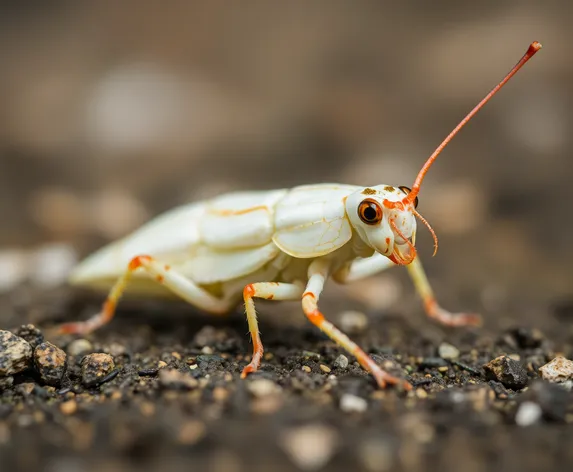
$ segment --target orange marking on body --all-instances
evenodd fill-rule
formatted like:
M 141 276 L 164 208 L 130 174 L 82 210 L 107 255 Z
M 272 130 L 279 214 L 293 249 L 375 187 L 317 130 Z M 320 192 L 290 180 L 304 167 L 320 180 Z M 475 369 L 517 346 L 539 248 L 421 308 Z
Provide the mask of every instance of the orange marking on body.
M 305 292 L 302 297 L 303 298 L 309 296 L 313 298 L 314 299 L 316 298 L 314 294 L 315 293 L 309 292 Z
M 272 300 L 274 299 L 274 295 L 273 294 L 269 294 L 267 297 L 268 300 Z
M 156 279 L 158 283 L 163 283 L 164 281 L 164 276 L 160 275 L 157 275 Z
M 388 237 L 386 238 L 385 239 L 386 245 L 389 246 L 390 246 L 390 238 Z
M 171 266 L 167 264 L 164 266 L 164 268 L 167 272 L 168 271 L 171 269 Z
M 251 298 L 255 296 L 255 289 L 253 285 L 254 284 L 249 284 L 245 286 L 243 293 L 244 298 Z
M 212 210 L 212 213 L 221 216 L 233 216 L 242 215 L 261 210 L 267 210 L 267 206 L 263 205 L 256 206 L 240 210 L 230 210 L 218 209 Z
M 143 256 L 137 256 L 132 259 L 129 263 L 128 268 L 131 272 L 135 270 L 143 265 L 152 261 L 152 257 L 145 255 L 141 255 Z

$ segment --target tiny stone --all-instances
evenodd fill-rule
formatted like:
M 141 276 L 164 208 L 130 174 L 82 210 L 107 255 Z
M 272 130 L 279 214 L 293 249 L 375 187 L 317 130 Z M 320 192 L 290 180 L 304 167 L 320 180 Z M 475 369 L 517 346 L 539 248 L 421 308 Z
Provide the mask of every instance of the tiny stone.
M 340 316 L 340 320 L 339 323 L 341 328 L 345 333 L 352 334 L 357 334 L 365 331 L 368 325 L 368 319 L 367 315 L 362 312 L 351 310 L 343 312 Z
M 419 388 L 414 392 L 416 392 L 416 396 L 420 399 L 424 399 L 428 397 L 428 395 L 426 391 L 420 388 Z
M 303 365 L 301 369 L 305 372 L 307 373 L 311 373 L 311 371 L 312 371 L 310 367 L 306 365 Z
M 328 373 L 332 372 L 331 371 L 331 369 L 327 366 L 323 364 L 320 364 L 320 368 L 323 372 Z
M 280 393 L 280 387 L 276 384 L 270 380 L 266 379 L 256 379 L 248 383 L 247 387 L 250 393 L 255 397 L 259 398 Z
M 73 341 L 68 345 L 67 350 L 68 354 L 72 356 L 83 356 L 93 351 L 93 345 L 88 340 L 84 339 L 78 339 Z
M 23 339 L 29 343 L 33 349 L 44 341 L 44 336 L 40 330 L 32 324 L 29 324 L 20 326 L 16 331 L 15 334 Z
M 220 387 L 215 387 L 213 390 L 213 399 L 218 402 L 222 402 L 226 401 L 229 396 L 229 392 L 226 388 Z
M 543 379 L 553 383 L 563 383 L 573 379 L 573 361 L 567 359 L 563 357 L 559 356 L 548 363 L 539 368 Z
M 334 366 L 341 369 L 345 369 L 348 367 L 349 361 L 347 357 L 342 354 L 338 356 L 334 362 Z
M 193 378 L 190 374 L 182 373 L 175 369 L 164 369 L 159 370 L 159 384 L 165 388 L 172 389 L 190 390 L 198 387 L 199 383 L 197 379 Z
M 86 356 L 82 359 L 82 383 L 87 387 L 96 385 L 116 367 L 113 358 L 109 354 L 101 353 L 94 353 Z
M 347 413 L 362 413 L 366 411 L 368 407 L 368 404 L 366 400 L 358 396 L 351 394 L 347 393 L 342 395 L 339 406 L 341 410 Z
M 13 381 L 14 381 L 13 377 L 9 376 L 7 377 L 0 377 L 0 392 L 9 388 L 13 385 Z
M 214 352 L 212 348 L 208 346 L 204 346 L 201 350 L 202 353 L 206 355 L 212 355 Z
M 442 373 L 448 372 L 449 368 L 448 366 L 439 366 L 437 370 Z
M 527 372 L 521 364 L 507 356 L 501 356 L 483 365 L 483 367 L 487 377 L 492 380 L 496 380 L 502 383 L 505 387 L 513 389 L 520 389 L 526 386 L 528 382 Z
M 441 343 L 438 349 L 438 353 L 441 358 L 449 360 L 458 358 L 460 354 L 460 351 L 454 346 L 448 343 L 443 342 L 445 343 Z
M 319 424 L 313 426 L 312 424 L 288 430 L 279 437 L 279 444 L 293 463 L 302 471 L 316 471 L 321 469 L 329 462 L 335 451 L 338 440 L 338 436 L 335 429 Z
M 161 360 L 160 360 L 157 365 L 158 369 L 162 369 L 166 367 L 167 367 L 167 363 Z
M 196 444 L 199 441 L 205 436 L 206 429 L 205 424 L 199 421 L 195 420 L 190 420 L 184 423 L 179 432 L 178 436 L 178 440 L 181 444 L 190 445 Z
M 32 348 L 28 342 L 8 331 L 0 330 L 0 376 L 7 376 L 15 374 L 27 369 L 30 365 L 32 360 Z
M 34 349 L 34 357 L 36 369 L 39 373 L 41 378 L 46 384 L 58 386 L 60 383 L 66 369 L 66 355 L 63 350 L 48 342 L 43 342 Z
M 540 406 L 536 403 L 530 401 L 526 401 L 521 404 L 518 409 L 515 417 L 515 421 L 518 426 L 524 427 L 532 425 L 536 423 L 541 419 L 542 415 L 542 410 Z
M 77 403 L 75 400 L 71 399 L 60 404 L 60 411 L 65 415 L 70 415 L 74 414 L 77 410 Z

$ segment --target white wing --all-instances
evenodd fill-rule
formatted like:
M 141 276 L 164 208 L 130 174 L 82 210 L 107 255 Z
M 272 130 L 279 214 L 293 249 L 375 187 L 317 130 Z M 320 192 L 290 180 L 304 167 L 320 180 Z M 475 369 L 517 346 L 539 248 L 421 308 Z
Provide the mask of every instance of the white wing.
M 292 189 L 277 205 L 275 209 L 275 230 L 273 241 L 284 252 L 294 257 L 303 258 L 318 257 L 336 250 L 350 240 L 352 235 L 352 230 L 345 212 L 345 198 L 360 187 L 336 184 L 323 184 L 321 185 L 303 186 Z

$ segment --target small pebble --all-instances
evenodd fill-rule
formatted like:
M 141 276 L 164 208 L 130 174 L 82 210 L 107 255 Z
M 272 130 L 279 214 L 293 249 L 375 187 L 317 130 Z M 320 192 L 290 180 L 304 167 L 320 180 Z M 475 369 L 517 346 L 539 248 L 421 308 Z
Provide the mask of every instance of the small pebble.
M 7 331 L 0 330 L 0 376 L 7 376 L 15 374 L 27 369 L 31 365 L 33 350 L 29 343 L 23 339 Z
M 44 336 L 42 332 L 36 327 L 33 324 L 21 325 L 16 331 L 15 334 L 23 339 L 29 343 L 34 350 L 39 344 L 44 343 Z
M 445 343 L 441 343 L 438 349 L 439 358 L 440 357 L 447 360 L 456 359 L 460 356 L 460 351 L 454 346 L 448 343 L 443 342 Z
M 323 364 L 319 364 L 321 365 L 319 366 L 322 371 L 326 373 L 330 373 L 331 371 L 331 369 L 327 366 Z
M 345 369 L 347 368 L 349 364 L 349 360 L 348 359 L 345 355 L 342 354 L 338 356 L 334 362 L 334 366 L 341 369 Z
M 338 442 L 338 436 L 336 432 L 333 428 L 318 424 L 314 425 L 311 424 L 289 430 L 279 437 L 279 444 L 293 463 L 301 470 L 310 472 L 322 469 L 330 460 L 334 453 Z
M 303 365 L 301 368 L 304 372 L 309 373 L 311 373 L 312 369 L 308 366 L 307 365 Z
M 93 351 L 93 346 L 91 342 L 85 339 L 76 339 L 69 344 L 67 348 L 68 354 L 72 356 L 82 356 L 87 354 Z
M 164 368 L 159 371 L 159 384 L 165 388 L 172 389 L 190 390 L 198 387 L 199 383 L 197 379 L 193 378 L 190 374 L 183 373 L 175 369 Z
M 526 401 L 521 404 L 518 409 L 515 417 L 515 421 L 518 426 L 524 427 L 532 425 L 538 422 L 541 418 L 543 413 L 541 408 L 536 402 Z
M 527 385 L 528 381 L 527 372 L 521 364 L 507 356 L 501 356 L 482 366 L 488 378 L 494 380 L 501 382 L 505 387 L 513 389 L 521 389 Z
M 548 363 L 539 368 L 543 379 L 553 383 L 563 383 L 573 379 L 573 361 L 560 356 L 558 356 Z
M 365 331 L 368 325 L 368 319 L 367 315 L 362 312 L 351 310 L 341 313 L 339 323 L 343 332 L 350 334 L 357 334 Z
M 201 350 L 202 353 L 206 355 L 213 355 L 214 351 L 213 348 L 212 348 L 208 346 L 204 346 Z
M 10 376 L 6 377 L 0 377 L 0 392 L 9 388 L 12 387 L 14 379 Z
M 179 431 L 178 438 L 179 443 L 184 444 L 189 446 L 195 444 L 201 440 L 205 435 L 206 431 L 206 427 L 204 423 L 196 420 L 189 420 L 183 424 Z
M 281 390 L 279 386 L 272 381 L 267 379 L 256 379 L 248 382 L 247 388 L 252 395 L 259 398 L 271 395 L 278 394 Z
M 341 396 L 339 405 L 341 410 L 347 413 L 362 413 L 366 411 L 368 407 L 368 404 L 366 400 L 358 396 L 346 393 Z
M 60 404 L 60 411 L 65 415 L 73 415 L 77 410 L 77 403 L 75 400 L 71 399 Z
M 94 353 L 85 356 L 82 360 L 82 383 L 86 386 L 95 386 L 107 376 L 116 367 L 113 358 L 109 354 L 101 353 Z
M 59 386 L 66 369 L 66 356 L 65 352 L 56 346 L 48 342 L 43 342 L 36 347 L 34 351 L 34 358 L 36 370 L 39 372 L 41 378 L 46 384 L 50 385 Z

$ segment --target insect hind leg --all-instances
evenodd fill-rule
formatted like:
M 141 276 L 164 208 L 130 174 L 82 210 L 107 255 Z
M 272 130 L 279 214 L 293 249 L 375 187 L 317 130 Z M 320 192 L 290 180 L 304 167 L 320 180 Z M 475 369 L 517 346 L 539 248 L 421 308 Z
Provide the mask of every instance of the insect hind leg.
M 131 277 L 135 271 L 142 270 L 158 283 L 163 285 L 184 300 L 193 305 L 206 311 L 217 314 L 222 314 L 228 311 L 232 304 L 230 300 L 222 299 L 215 297 L 175 270 L 148 255 L 141 255 L 135 257 L 130 261 L 124 274 L 120 276 L 110 291 L 101 311 L 86 321 L 80 322 L 67 323 L 60 326 L 58 331 L 62 333 L 87 334 L 109 323 L 114 317 L 119 300 L 125 291 Z

